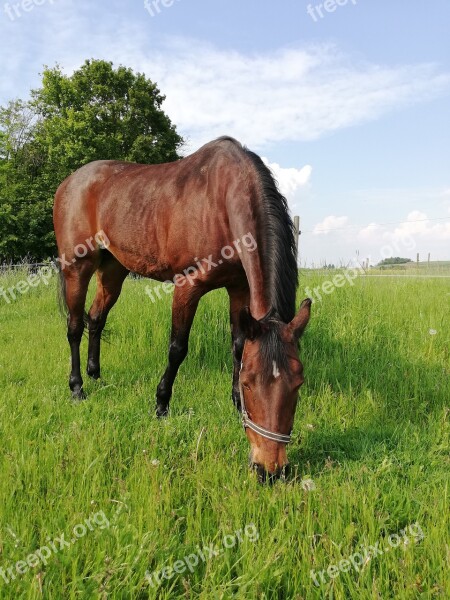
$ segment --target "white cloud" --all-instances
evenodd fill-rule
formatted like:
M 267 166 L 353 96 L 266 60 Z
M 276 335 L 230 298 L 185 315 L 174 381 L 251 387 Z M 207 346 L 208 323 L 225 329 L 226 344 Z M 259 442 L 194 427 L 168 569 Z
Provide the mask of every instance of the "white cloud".
M 395 228 L 393 232 L 388 234 L 389 238 L 396 240 L 400 240 L 409 237 L 419 238 L 421 242 L 428 241 L 431 243 L 438 241 L 450 241 L 450 221 L 446 222 L 434 222 L 428 219 L 427 215 L 421 211 L 415 210 L 408 215 L 406 221 Z
M 429 252 L 432 260 L 450 260 L 450 218 L 430 219 L 427 214 L 419 210 L 413 210 L 405 217 L 404 222 L 396 224 L 382 224 L 373 222 L 366 226 L 360 227 L 347 217 L 329 216 L 315 226 L 312 232 L 304 231 L 308 236 L 302 236 L 301 245 L 303 252 L 303 259 L 307 262 L 306 251 L 315 261 L 339 264 L 357 263 L 369 258 L 371 264 L 376 264 L 386 257 L 401 256 L 415 260 L 418 252 L 421 260 L 425 260 Z
M 426 213 L 418 210 L 414 210 L 408 214 L 404 221 L 396 225 L 382 225 L 374 223 L 360 229 L 356 235 L 356 239 L 362 242 L 372 243 L 377 242 L 382 244 L 391 242 L 400 243 L 413 239 L 417 241 L 433 243 L 440 241 L 450 240 L 450 220 L 446 222 L 445 218 L 437 220 L 429 219 Z
M 357 239 L 364 242 L 373 242 L 379 239 L 382 230 L 381 226 L 375 223 L 372 223 L 367 226 L 361 229 L 357 234 Z
M 154 56 L 146 71 L 154 73 L 167 96 L 165 107 L 182 132 L 188 133 L 194 146 L 224 133 L 237 137 L 247 144 L 257 149 L 276 142 L 313 140 L 333 131 L 375 119 L 392 110 L 432 98 L 450 86 L 450 75 L 440 73 L 434 65 L 420 65 L 392 67 L 367 63 L 352 63 L 329 44 L 305 49 L 286 49 L 259 55 L 246 55 L 233 51 L 218 50 L 212 46 L 180 40 L 175 47 Z
M 447 209 L 447 210 L 450 215 L 450 188 L 447 188 L 442 194 L 443 199 L 442 204 L 443 207 Z
M 124 20 L 119 26 L 94 4 L 87 10 L 80 10 L 72 0 L 67 3 L 43 7 L 32 14 L 40 20 L 40 27 L 33 27 L 33 20 L 24 18 L 12 23 L 3 23 L 0 28 L 9 57 L 0 76 L 0 86 L 4 94 L 25 96 L 30 87 L 38 84 L 37 74 L 44 64 L 54 65 L 56 59 L 67 73 L 81 65 L 87 57 L 93 56 L 129 66 L 155 80 L 167 98 L 164 107 L 181 132 L 190 141 L 188 152 L 205 142 L 223 134 L 232 135 L 258 151 L 278 142 L 315 140 L 331 132 L 373 120 L 409 104 L 424 102 L 450 90 L 450 75 L 432 64 L 390 66 L 360 61 L 345 55 L 334 46 L 326 43 L 250 54 L 218 48 L 210 44 L 186 38 L 161 38 L 157 32 L 155 20 L 143 18 L 142 22 Z M 114 37 L 110 34 L 114 22 Z
M 450 221 L 432 221 L 423 211 L 415 210 L 408 214 L 404 222 L 394 225 L 382 225 L 372 224 L 358 231 L 356 238 L 362 245 L 364 253 L 372 256 L 373 262 L 377 264 L 381 259 L 395 256 L 414 258 L 417 251 L 422 257 L 431 252 L 433 258 L 449 259 L 450 255 L 450 243 Z
M 327 235 L 331 233 L 336 230 L 339 230 L 346 227 L 349 222 L 349 218 L 346 216 L 337 217 L 332 215 L 326 217 L 323 221 L 319 223 L 314 227 L 313 232 L 314 235 Z
M 307 185 L 310 180 L 312 172 L 312 168 L 309 164 L 299 169 L 295 168 L 283 168 L 277 163 L 270 163 L 267 158 L 263 157 L 262 159 L 266 165 L 270 168 L 278 183 L 281 192 L 288 200 L 292 199 L 297 191 Z

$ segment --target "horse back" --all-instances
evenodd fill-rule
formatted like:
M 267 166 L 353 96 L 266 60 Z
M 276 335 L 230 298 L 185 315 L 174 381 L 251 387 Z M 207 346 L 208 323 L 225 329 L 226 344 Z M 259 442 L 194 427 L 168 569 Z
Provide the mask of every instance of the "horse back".
M 157 165 L 146 165 L 116 161 L 96 161 L 81 168 L 63 182 L 56 193 L 54 209 L 55 229 L 59 251 L 69 253 L 71 248 L 102 231 L 109 242 L 108 250 L 129 270 L 158 279 L 169 279 L 194 263 L 192 259 L 217 254 L 234 240 L 229 215 L 239 209 L 239 194 L 251 187 L 252 171 L 250 162 L 235 144 L 222 140 L 207 145 L 194 154 L 176 162 Z M 230 207 L 230 195 L 236 204 Z

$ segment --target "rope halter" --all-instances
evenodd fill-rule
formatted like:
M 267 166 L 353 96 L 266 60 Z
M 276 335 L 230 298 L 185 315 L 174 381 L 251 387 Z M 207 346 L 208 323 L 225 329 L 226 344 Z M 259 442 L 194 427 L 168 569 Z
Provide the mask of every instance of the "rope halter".
M 240 380 L 240 374 L 243 367 L 242 361 L 239 376 L 239 385 L 241 405 L 242 425 L 243 423 L 244 430 L 248 428 L 263 437 L 272 441 L 286 444 L 290 444 L 292 431 L 288 434 L 282 434 L 277 432 L 273 432 L 262 427 L 251 420 L 246 410 L 245 403 L 243 386 Z

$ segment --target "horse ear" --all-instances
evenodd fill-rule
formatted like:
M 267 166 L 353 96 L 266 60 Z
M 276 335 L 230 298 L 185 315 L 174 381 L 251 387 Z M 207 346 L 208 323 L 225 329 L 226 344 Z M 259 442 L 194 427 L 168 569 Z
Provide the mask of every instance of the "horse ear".
M 246 308 L 241 309 L 239 316 L 239 325 L 241 330 L 246 338 L 252 341 L 262 334 L 262 327 L 260 323 L 252 316 L 249 307 L 244 307 Z
M 303 301 L 297 314 L 288 326 L 291 333 L 293 337 L 297 340 L 300 338 L 307 326 L 310 318 L 310 312 L 312 303 L 311 299 L 308 298 Z

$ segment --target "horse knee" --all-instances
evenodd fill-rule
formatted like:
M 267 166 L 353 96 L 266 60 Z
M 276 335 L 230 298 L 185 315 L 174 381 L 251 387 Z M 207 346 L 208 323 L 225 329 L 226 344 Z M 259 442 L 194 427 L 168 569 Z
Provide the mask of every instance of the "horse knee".
M 87 324 L 89 333 L 96 334 L 100 334 L 103 330 L 105 325 L 106 319 L 104 315 L 100 314 L 93 315 L 89 314 L 87 318 Z
M 68 325 L 67 334 L 67 338 L 70 344 L 76 343 L 80 343 L 83 335 L 84 329 L 84 324 L 83 320 L 79 320 L 75 321 L 69 321 Z

